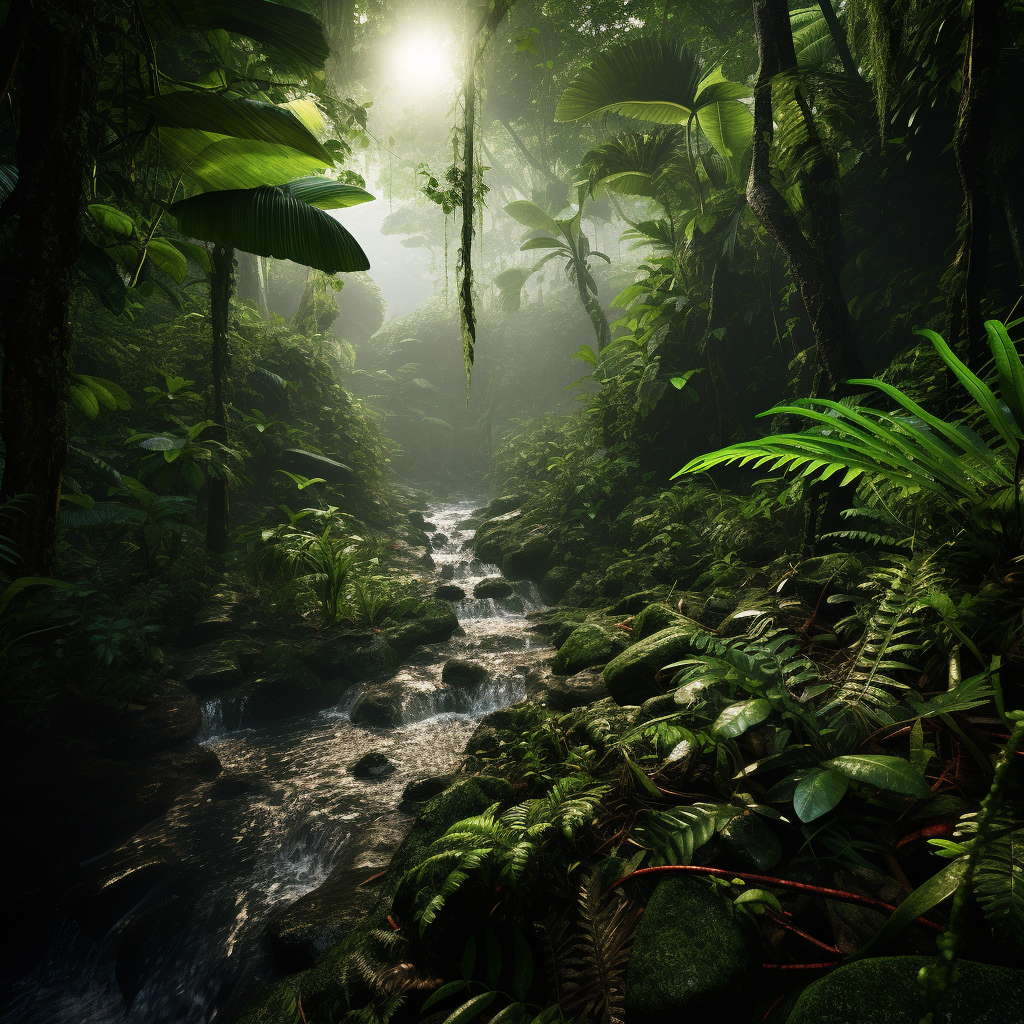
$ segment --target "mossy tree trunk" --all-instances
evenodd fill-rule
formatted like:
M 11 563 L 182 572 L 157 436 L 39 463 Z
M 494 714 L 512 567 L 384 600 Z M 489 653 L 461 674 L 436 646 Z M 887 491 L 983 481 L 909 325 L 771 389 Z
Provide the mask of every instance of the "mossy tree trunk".
M 796 96 L 807 137 L 807 167 L 801 175 L 801 185 L 808 212 L 808 234 L 804 233 L 791 208 L 772 183 L 770 159 L 774 130 L 772 103 L 773 82 L 781 76 L 796 75 L 797 67 L 788 4 L 783 0 L 753 0 L 753 15 L 760 64 L 754 92 L 754 123 L 752 164 L 747 186 L 747 197 L 750 207 L 782 251 L 807 313 L 821 360 L 835 395 L 847 392 L 846 380 L 865 374 L 853 341 L 848 309 L 839 280 L 843 245 L 837 198 L 838 183 L 832 161 L 825 152 L 810 109 L 796 85 Z
M 215 425 L 211 432 L 212 439 L 227 445 L 227 422 L 224 395 L 230 363 L 228 340 L 230 305 L 235 265 L 234 249 L 216 244 L 212 252 L 211 297 L 212 339 L 211 370 L 213 386 L 213 418 Z M 208 484 L 208 502 L 206 532 L 206 551 L 213 556 L 221 556 L 227 550 L 228 498 L 227 483 L 223 475 L 210 473 Z
M 72 336 L 69 314 L 83 230 L 83 210 L 95 147 L 93 112 L 98 79 L 97 47 L 87 0 L 37 0 L 25 8 L 24 47 L 18 63 L 22 70 L 19 117 L 17 210 L 19 218 L 3 282 L 3 343 L 2 426 L 6 455 L 0 500 L 22 496 L 4 527 L 21 556 L 20 572 L 36 575 L 54 574 L 58 508 L 67 449 L 69 380 Z

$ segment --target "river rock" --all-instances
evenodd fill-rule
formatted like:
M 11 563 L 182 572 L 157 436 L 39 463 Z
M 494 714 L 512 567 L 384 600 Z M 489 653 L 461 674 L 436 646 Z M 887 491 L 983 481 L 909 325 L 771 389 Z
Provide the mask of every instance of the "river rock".
M 415 616 L 384 631 L 384 635 L 399 662 L 404 660 L 415 647 L 425 644 L 441 643 L 451 638 L 460 627 L 454 607 L 449 602 L 435 599 L 429 599 L 419 603 Z
M 307 969 L 336 943 L 357 927 L 379 902 L 381 894 L 381 879 L 373 876 L 383 873 L 412 826 L 411 817 L 395 812 L 380 817 L 345 850 L 340 861 L 322 885 L 274 915 L 268 923 L 266 931 L 278 964 L 283 971 L 290 972 Z
M 469 710 L 469 699 L 460 691 L 430 679 L 417 679 L 409 675 L 402 674 L 391 680 L 366 686 L 353 705 L 349 716 L 353 724 L 365 727 L 389 729 L 447 712 L 463 712 Z
M 398 660 L 395 652 L 383 635 L 359 632 L 330 634 L 307 650 L 303 656 L 304 664 L 323 679 L 339 679 L 349 683 L 366 681 L 393 671 L 397 666 Z
M 584 669 L 608 662 L 620 647 L 606 630 L 593 623 L 588 623 L 579 626 L 572 631 L 560 647 L 553 663 L 553 669 L 557 674 L 571 676 Z
M 455 566 L 448 564 L 441 566 L 440 573 L 440 578 L 445 581 L 449 581 L 455 578 Z
M 186 646 L 198 645 L 223 636 L 227 633 L 247 623 L 251 617 L 244 595 L 229 588 L 221 588 L 207 595 L 195 612 L 192 627 L 183 637 Z
M 450 543 L 449 537 L 443 533 L 438 532 L 432 535 L 431 542 L 431 546 L 436 550 L 441 547 L 443 547 Z
M 474 551 L 477 558 L 484 563 L 499 565 L 504 559 L 506 552 L 519 542 L 521 510 L 517 508 L 486 520 L 477 529 L 474 539 Z
M 628 647 L 605 666 L 604 680 L 612 697 L 621 705 L 634 705 L 639 704 L 665 691 L 669 681 L 657 682 L 656 675 L 667 665 L 685 657 L 692 651 L 692 641 L 697 627 L 688 625 L 678 625 L 660 631 Z
M 326 680 L 309 669 L 298 652 L 285 645 L 266 648 L 261 657 L 262 664 L 258 676 L 245 686 L 244 725 L 262 725 L 322 709 L 336 703 L 345 687 L 342 680 Z
M 626 1019 L 652 1024 L 677 1024 L 681 1020 L 704 1021 L 729 1019 L 748 1020 L 745 1004 L 751 1002 L 758 994 L 757 978 L 762 957 L 760 940 L 754 923 L 703 880 L 667 877 L 657 885 L 641 918 L 629 959 L 626 992 Z
M 428 777 L 410 782 L 403 791 L 402 798 L 402 803 L 417 803 L 431 799 L 450 787 L 460 778 L 455 772 L 443 775 Z
M 490 680 L 490 673 L 486 667 L 476 662 L 463 659 L 450 659 L 444 665 L 441 678 L 444 684 L 472 691 L 481 689 Z
M 178 858 L 170 849 L 162 848 L 144 851 L 128 848 L 103 859 L 99 864 L 90 866 L 87 876 L 72 889 L 65 901 L 65 907 L 84 932 L 96 942 L 101 941 L 114 925 L 140 903 L 155 885 L 167 877 L 177 868 Z
M 579 573 L 565 566 L 555 566 L 548 570 L 538 584 L 538 589 L 542 600 L 549 604 L 557 604 L 579 577 Z
M 117 935 L 117 956 L 115 968 L 115 979 L 126 1006 L 130 1010 L 136 997 L 153 968 L 158 966 L 160 951 L 187 922 L 187 912 L 179 896 L 172 896 L 130 915 L 119 925 Z
M 686 621 L 682 616 L 662 603 L 647 604 L 636 616 L 632 625 L 632 639 L 634 643 L 672 626 L 681 624 Z
M 200 646 L 192 651 L 174 658 L 171 662 L 171 671 L 174 677 L 194 692 L 202 694 L 212 693 L 238 685 L 243 679 L 243 670 L 239 654 L 239 642 L 221 640 Z
M 352 764 L 348 769 L 356 778 L 369 779 L 380 779 L 387 778 L 395 772 L 396 766 L 386 755 L 380 752 L 370 752 Z
M 501 599 L 509 597 L 514 593 L 514 588 L 508 581 L 499 576 L 481 579 L 473 588 L 473 597 L 479 599 Z
M 589 668 L 568 677 L 550 673 L 532 673 L 527 678 L 527 689 L 531 699 L 536 700 L 551 710 L 564 713 L 579 707 L 586 706 L 607 698 L 609 694 L 600 669 Z
M 932 957 L 894 956 L 859 961 L 839 967 L 826 976 L 813 982 L 802 992 L 786 1020 L 786 1024 L 917 1024 L 927 1011 L 916 976 L 925 965 L 936 963 Z M 948 1024 L 1020 1024 L 1024 1007 L 1024 971 L 957 959 L 956 966 L 958 978 L 948 990 L 942 1003 L 942 1019 Z
M 664 592 L 656 590 L 644 590 L 637 592 L 630 593 L 620 599 L 611 610 L 613 614 L 620 615 L 637 614 L 650 604 L 656 604 Z
M 195 695 L 179 681 L 167 680 L 162 684 L 161 692 L 142 698 L 140 704 L 131 704 L 109 724 L 104 745 L 122 755 L 143 756 L 166 750 L 188 741 L 197 734 L 202 722 L 201 708 Z
M 434 597 L 440 600 L 455 602 L 463 600 L 466 596 L 465 590 L 461 587 L 457 585 L 448 583 L 438 586 L 434 593 Z

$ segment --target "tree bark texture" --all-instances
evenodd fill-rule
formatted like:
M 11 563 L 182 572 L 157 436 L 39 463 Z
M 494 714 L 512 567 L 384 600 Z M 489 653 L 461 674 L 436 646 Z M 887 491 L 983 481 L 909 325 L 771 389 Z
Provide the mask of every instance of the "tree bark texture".
M 0 500 L 21 496 L 5 526 L 21 558 L 20 572 L 36 575 L 54 574 L 58 508 L 67 448 L 69 378 L 72 337 L 69 312 L 82 233 L 82 210 L 95 147 L 92 114 L 95 104 L 98 75 L 95 35 L 89 20 L 88 0 L 33 0 L 26 13 L 25 40 L 19 64 L 22 68 L 18 147 L 20 215 L 3 283 L 2 317 L 3 343 L 2 428 L 6 454 Z
M 211 299 L 212 339 L 211 368 L 213 387 L 213 418 L 215 425 L 211 433 L 212 438 L 222 444 L 228 443 L 224 394 L 230 362 L 228 339 L 230 305 L 235 265 L 234 249 L 216 244 L 212 254 Z M 206 536 L 206 551 L 212 555 L 220 556 L 227 550 L 228 498 L 227 484 L 223 476 L 210 473 L 208 480 L 208 502 Z
M 953 142 L 954 155 L 964 194 L 964 205 L 960 243 L 951 274 L 947 328 L 948 338 L 975 367 L 986 361 L 989 353 L 985 339 L 982 304 L 989 263 L 990 203 L 988 188 L 990 174 L 989 155 L 995 105 L 993 88 L 999 56 L 999 25 L 1002 0 L 973 0 L 962 69 L 960 102 Z
M 747 186 L 747 201 L 759 220 L 780 247 L 807 312 L 817 349 L 835 395 L 847 392 L 847 379 L 865 375 L 860 359 L 854 346 L 847 305 L 839 280 L 843 240 L 839 219 L 835 171 L 818 135 L 811 111 L 798 91 L 797 99 L 806 130 L 806 169 L 801 175 L 801 184 L 809 215 L 808 237 L 804 233 L 790 207 L 772 183 L 770 159 L 773 136 L 772 88 L 775 77 L 797 71 L 788 6 L 785 0 L 753 0 L 753 14 L 760 64 L 754 92 L 754 125 L 752 163 Z

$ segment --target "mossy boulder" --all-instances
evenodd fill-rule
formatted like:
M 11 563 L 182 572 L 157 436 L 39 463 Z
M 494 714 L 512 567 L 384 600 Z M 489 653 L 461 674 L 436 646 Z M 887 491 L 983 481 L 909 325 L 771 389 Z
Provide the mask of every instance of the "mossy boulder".
M 328 707 L 339 699 L 345 684 L 340 680 L 325 680 L 308 668 L 299 652 L 286 645 L 279 645 L 265 649 L 262 653 L 258 673 L 244 688 L 245 703 L 243 721 L 244 725 L 261 725 Z
M 680 1021 L 745 1020 L 743 992 L 756 996 L 756 977 L 762 957 L 760 938 L 752 922 L 704 881 L 682 878 L 666 878 L 657 885 L 641 919 L 629 960 L 626 993 L 626 1018 L 648 1024 L 676 1024 Z
M 668 664 L 686 657 L 692 651 L 692 642 L 698 627 L 694 625 L 679 624 L 662 630 L 631 645 L 605 666 L 604 679 L 612 698 L 621 705 L 638 705 L 665 691 L 667 683 L 657 682 L 657 673 Z
M 473 597 L 477 599 L 501 599 L 510 597 L 514 592 L 513 586 L 506 580 L 499 576 L 495 576 L 480 580 L 473 589 Z
M 568 636 L 560 647 L 553 663 L 553 671 L 560 675 L 571 676 L 587 668 L 608 662 L 620 647 L 606 630 L 595 624 L 589 623 L 576 627 Z
M 506 552 L 519 542 L 522 527 L 519 520 L 522 514 L 518 508 L 487 520 L 480 525 L 475 535 L 473 549 L 477 558 L 482 562 L 499 566 L 504 559 Z
M 678 625 L 684 621 L 683 617 L 662 603 L 654 603 L 646 606 L 635 616 L 632 627 L 632 636 L 634 643 L 667 628 Z
M 459 629 L 458 619 L 453 606 L 447 600 L 429 599 L 417 605 L 415 612 L 409 619 L 385 630 L 383 635 L 399 661 L 404 660 L 415 647 L 425 644 L 445 642 Z
M 183 684 L 196 693 L 206 694 L 228 689 L 240 683 L 244 676 L 239 653 L 239 642 L 232 640 L 222 640 L 201 646 L 190 652 L 173 657 L 171 664 L 172 674 Z
M 863 960 L 839 967 L 827 976 L 812 983 L 803 991 L 786 1019 L 788 1024 L 918 1024 L 927 1010 L 916 978 L 921 968 L 936 961 L 925 957 L 898 956 Z M 942 1019 L 949 1024 L 1020 1024 L 1024 1010 L 1024 971 L 959 960 L 956 965 L 958 976 L 942 1003 Z
M 566 593 L 578 578 L 579 572 L 564 566 L 554 566 L 543 576 L 538 585 L 539 592 L 542 599 L 549 604 L 559 603 Z
M 540 580 L 545 576 L 549 568 L 553 549 L 553 542 L 541 532 L 535 530 L 526 536 L 506 554 L 501 564 L 502 573 L 510 580 Z
M 464 659 L 450 659 L 443 666 L 441 679 L 444 684 L 468 691 L 476 691 L 486 685 L 490 678 L 490 673 L 484 665 Z

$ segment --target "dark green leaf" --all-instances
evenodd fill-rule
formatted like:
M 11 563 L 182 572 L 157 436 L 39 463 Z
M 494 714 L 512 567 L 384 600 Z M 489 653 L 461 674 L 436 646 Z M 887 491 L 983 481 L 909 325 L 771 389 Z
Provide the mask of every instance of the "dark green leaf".
M 815 768 L 808 771 L 797 784 L 793 797 L 794 808 L 801 821 L 810 822 L 831 810 L 841 801 L 848 787 L 848 779 L 835 771 Z
M 824 762 L 825 766 L 853 780 L 903 795 L 926 799 L 930 796 L 930 791 L 921 773 L 908 762 L 901 758 L 884 755 L 844 755 Z
M 326 178 L 315 176 L 308 176 L 285 183 L 282 187 L 287 194 L 309 205 L 322 209 L 340 209 L 375 200 L 375 196 L 363 189 L 356 186 L 344 184 Z
M 264 188 L 207 193 L 174 203 L 170 208 L 182 232 L 191 236 L 260 255 L 290 260 L 329 273 L 369 270 L 369 262 L 360 246 L 348 231 L 328 214 L 283 193 L 279 188 Z
M 722 738 L 735 738 L 743 734 L 746 730 L 767 718 L 771 713 L 771 706 L 768 701 L 760 698 L 736 703 L 724 709 L 719 715 L 712 727 L 712 733 L 716 736 Z

